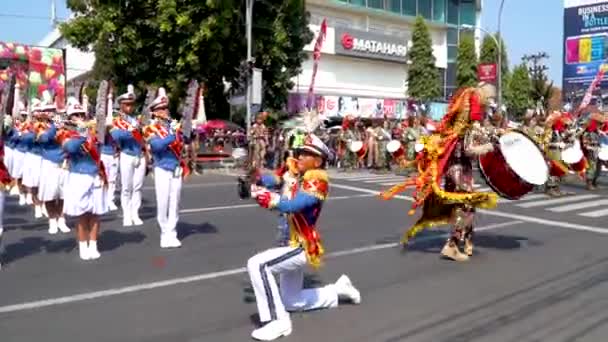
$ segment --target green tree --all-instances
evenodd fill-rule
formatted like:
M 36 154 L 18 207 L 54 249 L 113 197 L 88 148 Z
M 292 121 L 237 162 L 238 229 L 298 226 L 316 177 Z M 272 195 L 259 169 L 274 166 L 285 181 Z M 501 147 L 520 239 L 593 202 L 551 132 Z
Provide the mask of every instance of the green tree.
M 120 86 L 130 83 L 138 85 L 141 90 L 147 84 L 167 87 L 174 101 L 183 96 L 189 80 L 195 78 L 206 85 L 206 107 L 209 118 L 228 118 L 229 109 L 223 81 L 232 82 L 234 91 L 242 91 L 246 74 L 245 5 L 243 1 L 231 0 L 211 0 L 205 1 L 173 0 L 105 1 L 67 0 L 68 8 L 77 16 L 60 27 L 63 36 L 72 44 L 81 49 L 95 51 L 97 61 L 94 68 L 93 77 L 97 79 L 111 79 Z M 313 38 L 308 26 L 308 16 L 302 0 L 287 0 L 280 2 L 256 2 L 255 7 L 256 14 L 253 27 L 255 66 L 264 69 L 265 98 L 272 109 L 285 105 L 288 91 L 292 86 L 291 77 L 299 73 L 302 61 L 308 56 L 301 50 Z
M 475 45 L 474 38 L 470 35 L 462 35 L 459 43 L 456 64 L 456 81 L 458 87 L 469 87 L 477 85 L 478 81 L 477 76 L 477 55 L 475 49 Z
M 435 58 L 433 54 L 432 41 L 427 25 L 422 17 L 418 16 L 415 21 L 412 36 L 412 45 L 407 54 L 407 59 L 409 60 L 407 81 L 408 83 L 408 95 L 414 98 L 425 102 L 439 98 L 442 93 L 439 72 L 435 65 Z
M 536 106 L 540 106 L 546 110 L 549 108 L 549 102 L 553 94 L 554 89 L 552 80 L 551 83 L 548 78 L 547 72 L 549 68 L 544 64 L 544 60 L 548 59 L 549 55 L 543 51 L 532 55 L 525 55 L 522 59 L 527 66 L 531 81 L 531 99 Z
M 531 97 L 530 97 L 532 86 L 529 74 L 528 69 L 525 63 L 522 63 L 514 68 L 509 84 L 509 92 L 511 96 L 509 106 L 509 113 L 514 116 L 515 119 L 521 119 L 527 110 L 531 105 Z

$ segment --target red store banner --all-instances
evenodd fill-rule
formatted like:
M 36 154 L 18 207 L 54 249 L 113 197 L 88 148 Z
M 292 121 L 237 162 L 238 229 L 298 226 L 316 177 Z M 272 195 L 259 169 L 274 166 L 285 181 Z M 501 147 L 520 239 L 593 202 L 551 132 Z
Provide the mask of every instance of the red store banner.
M 493 64 L 479 64 L 478 67 L 478 80 L 481 82 L 485 82 L 492 83 L 496 82 L 497 76 L 497 65 L 492 63 Z

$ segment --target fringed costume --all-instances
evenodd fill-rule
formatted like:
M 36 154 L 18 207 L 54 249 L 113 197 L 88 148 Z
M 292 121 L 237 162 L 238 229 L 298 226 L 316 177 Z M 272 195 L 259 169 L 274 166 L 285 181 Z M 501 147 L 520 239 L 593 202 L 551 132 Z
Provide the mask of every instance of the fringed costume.
M 418 207 L 422 206 L 422 217 L 404 235 L 402 242 L 406 243 L 419 232 L 426 228 L 452 223 L 453 227 L 451 235 L 442 251 L 443 255 L 455 260 L 468 260 L 467 255 L 461 253 L 456 244 L 465 239 L 466 254 L 472 255 L 473 218 L 476 208 L 494 208 L 497 203 L 497 195 L 492 192 L 473 192 L 472 165 L 474 158 L 493 150 L 493 145 L 481 128 L 480 122 L 483 118 L 482 102 L 484 97 L 476 88 L 468 88 L 463 90 L 455 97 L 437 130 L 432 135 L 423 137 L 424 150 L 418 154 L 417 161 L 418 175 L 413 177 L 381 194 L 384 199 L 390 199 L 411 186 L 415 187 L 414 194 L 414 203 L 409 215 L 413 215 Z

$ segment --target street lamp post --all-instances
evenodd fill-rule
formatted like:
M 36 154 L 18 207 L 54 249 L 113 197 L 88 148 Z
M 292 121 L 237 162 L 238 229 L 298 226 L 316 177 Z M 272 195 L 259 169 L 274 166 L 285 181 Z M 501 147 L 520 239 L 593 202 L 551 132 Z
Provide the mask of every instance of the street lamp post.
M 499 9 L 498 15 L 498 19 L 497 36 L 499 37 L 500 41 L 496 40 L 498 47 L 498 54 L 497 76 L 498 80 L 497 89 L 497 107 L 499 112 L 502 112 L 502 46 L 501 42 L 502 42 L 501 31 L 501 21 L 503 8 L 505 0 L 501 0 L 501 3 Z M 509 120 L 505 111 L 505 121 Z
M 249 67 L 252 60 L 252 15 L 253 5 L 255 0 L 246 0 L 246 22 L 247 56 L 247 72 L 246 103 L 246 122 L 247 136 L 249 136 L 251 132 L 251 117 L 252 119 L 251 106 L 252 102 L 251 95 L 251 77 Z

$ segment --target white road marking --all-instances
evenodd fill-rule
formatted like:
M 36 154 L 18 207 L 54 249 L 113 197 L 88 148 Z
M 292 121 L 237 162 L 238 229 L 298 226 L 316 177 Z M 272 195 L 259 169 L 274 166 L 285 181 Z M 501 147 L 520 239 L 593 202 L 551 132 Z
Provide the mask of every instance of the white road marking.
M 579 214 L 578 215 L 586 217 L 595 218 L 606 216 L 608 215 L 608 209 L 602 209 L 600 210 L 592 211 Z
M 596 198 L 600 197 L 599 195 L 588 194 L 582 195 L 568 196 L 561 198 L 536 202 L 531 203 L 531 202 L 520 204 L 515 205 L 523 208 L 531 208 L 535 207 L 548 206 L 552 205 L 573 202 L 583 200 Z
M 489 210 L 481 209 L 477 211 L 486 215 L 506 218 L 545 225 L 581 231 L 591 232 L 601 234 L 608 234 L 608 228 L 600 228 L 589 226 L 559 221 L 548 220 L 530 216 L 508 213 L 497 210 Z M 332 187 L 344 189 L 346 190 L 357 191 L 364 193 L 379 194 L 380 192 L 368 189 L 339 184 L 332 184 Z M 413 198 L 409 196 L 396 195 L 395 198 L 409 201 L 413 201 Z
M 584 202 L 560 206 L 552 208 L 547 209 L 553 212 L 565 212 L 595 207 L 608 205 L 608 200 L 606 199 L 602 199 L 604 200 L 597 200 Z
M 214 279 L 245 273 L 247 268 L 241 267 L 221 271 L 159 281 L 105 290 L 47 299 L 3 306 L 0 307 L 0 313 L 9 313 L 53 306 L 102 298 L 143 291 L 189 283 L 200 282 L 205 280 Z M 377 244 L 335 252 L 326 254 L 327 259 L 356 254 L 361 254 L 373 251 L 393 248 L 401 245 L 398 243 L 388 243 L 377 245 Z M 485 231 L 507 227 L 523 223 L 522 221 L 511 221 L 484 226 L 476 228 L 476 231 Z M 443 234 L 435 236 L 421 237 L 411 242 L 411 244 L 437 239 L 445 239 L 449 234 Z

